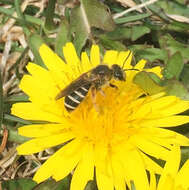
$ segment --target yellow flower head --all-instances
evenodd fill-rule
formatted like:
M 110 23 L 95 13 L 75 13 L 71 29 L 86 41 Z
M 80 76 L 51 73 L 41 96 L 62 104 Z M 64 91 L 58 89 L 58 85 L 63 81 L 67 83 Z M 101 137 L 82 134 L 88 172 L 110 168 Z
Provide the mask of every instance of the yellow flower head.
M 105 53 L 104 58 L 100 61 L 99 47 L 96 45 L 91 46 L 90 59 L 84 51 L 81 55 L 81 61 L 78 57 L 72 43 L 68 43 L 63 47 L 63 51 L 66 63 L 62 60 L 45 45 L 42 45 L 39 50 L 41 56 L 47 68 L 47 70 L 33 63 L 29 63 L 27 67 L 30 75 L 25 75 L 21 81 L 20 87 L 29 97 L 31 102 L 14 104 L 12 108 L 12 114 L 30 120 L 40 120 L 49 122 L 45 124 L 35 124 L 26 126 L 19 128 L 19 134 L 33 138 L 17 148 L 18 154 L 30 154 L 38 152 L 53 146 L 62 145 L 60 149 L 44 163 L 34 176 L 34 180 L 39 183 L 52 176 L 56 180 L 60 180 L 74 170 L 71 185 L 71 190 L 83 190 L 88 181 L 92 180 L 95 172 L 97 183 L 99 190 L 125 190 L 125 183 L 130 187 L 131 180 L 135 185 L 137 190 L 147 190 L 149 186 L 146 169 L 157 173 L 161 173 L 161 168 L 146 155 L 149 155 L 159 159 L 166 160 L 173 143 L 174 144 L 185 146 L 189 146 L 189 140 L 185 137 L 179 134 L 164 128 L 180 125 L 189 122 L 189 116 L 175 115 L 184 111 L 189 108 L 189 102 L 181 100 L 174 96 L 166 96 L 162 93 L 151 96 L 145 96 L 143 91 L 139 87 L 133 83 L 133 78 L 138 71 L 134 70 L 126 71 L 126 82 L 120 81 L 110 81 L 119 88 L 103 87 L 104 95 L 99 92 L 96 95 L 96 109 L 92 100 L 90 89 L 87 96 L 81 104 L 72 112 L 68 113 L 64 106 L 64 98 L 56 100 L 57 94 L 83 73 L 87 72 L 96 67 L 101 62 L 110 66 L 114 64 L 118 64 L 125 69 L 137 69 L 142 71 L 145 64 L 145 60 L 141 60 L 134 68 L 131 64 L 132 54 L 128 51 L 117 52 L 112 50 Z M 160 75 L 161 70 L 158 66 L 154 68 L 146 70 Z
M 148 190 L 188 190 L 189 188 L 188 176 L 189 172 L 189 161 L 188 159 L 179 171 L 178 171 L 180 163 L 180 149 L 178 146 L 174 146 L 170 154 L 167 159 L 167 163 L 166 163 L 163 171 L 157 186 L 156 188 L 156 179 L 154 174 L 152 173 L 151 172 L 150 189 Z

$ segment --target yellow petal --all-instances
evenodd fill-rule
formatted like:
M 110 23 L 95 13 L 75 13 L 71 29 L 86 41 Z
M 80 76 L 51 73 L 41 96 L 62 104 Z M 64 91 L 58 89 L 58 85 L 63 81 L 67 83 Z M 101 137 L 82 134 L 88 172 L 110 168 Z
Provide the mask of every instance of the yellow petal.
M 171 116 L 152 120 L 148 119 L 150 120 L 143 120 L 142 123 L 143 126 L 158 127 L 172 127 L 180 125 L 182 125 L 189 122 L 189 116 L 178 115 L 176 116 Z
M 89 60 L 88 56 L 86 52 L 82 52 L 81 56 L 81 60 L 83 72 L 86 72 L 90 70 L 94 67 Z
M 186 137 L 180 134 L 173 131 L 167 129 L 161 128 L 148 127 L 141 130 L 142 132 L 143 130 L 143 136 L 145 136 L 146 140 L 148 139 L 150 141 L 155 142 L 155 143 L 168 148 L 169 149 L 170 149 L 170 145 L 174 144 L 182 146 L 189 146 L 189 138 Z M 145 134 L 147 134 L 147 130 L 148 131 L 148 135 Z M 151 137 L 149 134 L 152 134 Z M 153 136 L 153 140 L 152 138 Z
M 158 185 L 158 190 L 162 190 L 165 189 L 166 186 L 165 185 L 167 182 L 167 177 L 170 176 L 174 179 L 177 173 L 179 167 L 180 161 L 180 148 L 178 146 L 174 146 L 172 150 L 168 156 L 167 158 L 167 162 L 166 163 L 160 179 Z
M 71 145 L 71 143 L 70 143 L 64 146 L 68 146 L 65 148 L 67 148 L 62 154 L 57 161 L 58 164 L 59 162 L 59 165 L 56 165 L 53 176 L 52 177 L 57 181 L 61 180 L 62 179 L 68 175 L 77 165 L 82 158 L 82 155 L 87 153 L 83 151 L 85 147 L 85 144 L 79 140 L 73 140 Z M 68 150 L 69 147 L 70 150 Z M 74 141 L 76 142 L 73 142 Z
M 156 177 L 154 173 L 152 172 L 150 172 L 150 186 L 149 190 L 156 190 Z
M 155 66 L 155 67 L 149 69 L 145 69 L 147 72 L 151 72 L 156 74 L 157 75 L 161 78 L 163 77 L 161 73 L 162 72 L 162 68 L 159 66 Z
M 101 170 L 101 172 L 107 173 L 107 166 L 106 162 L 107 163 L 108 154 L 107 150 L 108 152 L 107 146 L 102 143 L 97 143 L 95 146 L 94 150 L 95 166 L 98 167 L 99 170 Z
M 85 189 L 85 187 L 87 183 L 89 180 L 93 180 L 94 168 L 94 162 L 92 145 L 87 145 L 84 151 L 84 153 L 82 159 L 77 166 L 74 172 L 74 174 L 72 178 L 70 190 L 81 190 Z
M 114 185 L 116 190 L 125 190 L 126 186 L 125 185 L 125 181 L 124 176 L 125 176 L 123 168 L 120 163 L 120 162 L 114 159 L 112 159 L 112 167 L 113 173 Z
M 68 126 L 64 123 L 65 124 L 38 124 L 28 125 L 21 127 L 18 128 L 18 133 L 23 136 L 30 137 L 43 137 L 55 134 L 60 134 L 61 132 L 65 132 L 67 128 L 69 128 L 69 126 Z
M 158 183 L 158 185 L 157 190 L 177 190 L 179 189 L 174 189 L 174 180 L 170 175 L 166 175 L 165 177 L 164 175 L 164 179 L 165 179 L 161 186 L 160 187 Z M 161 181 L 161 178 L 160 179 Z
M 69 132 L 64 132 L 66 133 L 56 134 L 58 135 L 53 135 L 45 137 L 38 138 L 30 140 L 21 145 L 17 147 L 18 154 L 27 155 L 39 152 L 48 148 L 61 144 L 65 143 L 65 142 L 74 138 L 74 136 L 73 134 Z
M 52 75 L 52 76 L 55 80 L 54 81 L 58 82 L 61 86 L 61 83 L 66 84 L 68 83 L 68 79 L 65 74 L 66 73 L 71 73 L 72 70 L 71 69 L 70 65 L 63 63 L 65 62 L 46 45 L 44 44 L 40 46 L 39 51 L 41 57 L 43 61 Z M 42 80 L 42 77 L 41 78 Z
M 55 71 L 59 73 L 61 71 L 62 71 L 65 65 L 64 61 L 56 54 L 45 44 L 42 44 L 39 49 L 39 51 L 40 55 L 43 60 L 43 61 L 49 70 Z
M 187 110 L 188 108 L 189 110 L 189 101 L 180 100 L 179 97 L 176 102 L 168 107 L 165 107 L 167 108 L 161 110 L 161 115 L 168 116 L 178 114 L 183 112 Z
M 54 115 L 53 113 L 49 113 L 41 109 L 37 106 L 32 103 L 17 103 L 12 106 L 11 111 L 12 114 L 27 120 L 34 120 L 43 121 L 58 122 L 56 123 L 60 122 L 60 123 L 64 121 L 64 119 L 60 116 Z
M 97 45 L 92 45 L 90 55 L 90 60 L 93 66 L 94 67 L 100 64 L 100 55 L 99 46 Z
M 147 175 L 145 170 L 143 161 L 140 154 L 135 150 L 131 151 L 130 150 L 130 154 L 127 157 L 125 161 L 127 165 L 129 172 L 130 170 L 131 177 L 137 190 L 149 190 L 149 187 Z
M 175 179 L 175 185 L 176 187 L 180 186 L 184 188 L 182 189 L 188 189 L 189 187 L 188 177 L 189 173 L 189 160 L 187 160 L 182 167 L 178 173 Z
M 119 52 L 117 57 L 116 64 L 120 65 L 124 70 L 125 68 L 128 69 L 130 68 L 130 64 L 132 59 L 132 53 L 129 51 L 123 51 Z
M 149 155 L 153 156 L 158 159 L 166 160 L 168 155 L 169 155 L 169 151 L 166 148 L 162 147 L 161 146 L 150 141 L 146 140 L 146 138 L 142 138 L 140 135 L 136 135 L 138 136 L 132 137 L 132 141 L 140 150 Z
M 114 50 L 109 50 L 108 52 L 107 50 L 104 56 L 103 63 L 110 65 L 110 66 L 116 63 L 117 58 L 118 54 L 118 52 Z
M 149 157 L 143 153 L 142 152 L 138 152 L 140 153 L 142 158 L 144 162 L 145 168 L 146 169 L 153 172 L 153 173 L 160 174 L 161 174 L 163 169 L 155 162 Z
M 96 168 L 96 175 L 97 185 L 99 190 L 114 190 L 113 179 L 109 176 L 108 176 L 103 173 L 100 173 L 102 172 L 97 169 L 99 168 Z
M 70 173 L 80 160 L 82 151 L 82 147 L 81 142 L 77 140 L 74 140 L 69 143 L 65 145 L 49 158 L 39 169 L 36 174 L 35 174 L 33 179 L 38 183 L 39 183 L 47 179 L 52 176 L 54 176 L 55 179 L 58 180 L 62 179 Z M 76 150 L 80 150 L 79 152 Z M 77 155 L 76 153 L 77 151 Z
M 142 70 L 144 67 L 146 63 L 146 60 L 143 59 L 139 61 L 134 67 L 135 69 Z
M 72 43 L 68 43 L 63 47 L 63 51 L 66 62 L 68 67 L 70 67 L 70 72 L 68 69 L 68 74 L 69 72 L 71 76 L 69 76 L 73 79 L 75 79 L 82 74 L 79 72 L 83 69 L 81 69 L 81 64 L 76 52 L 76 51 Z
M 58 110 L 58 105 L 56 105 L 55 96 L 58 94 L 59 90 L 51 81 L 47 80 L 41 83 L 39 83 L 40 78 L 34 78 L 34 77 L 29 75 L 25 75 L 22 79 L 21 82 L 20 87 L 29 97 L 30 101 L 40 105 L 55 104 L 51 107 L 53 107 L 55 111 L 55 106 L 57 110 L 55 113 L 58 112 L 62 112 L 59 108 Z

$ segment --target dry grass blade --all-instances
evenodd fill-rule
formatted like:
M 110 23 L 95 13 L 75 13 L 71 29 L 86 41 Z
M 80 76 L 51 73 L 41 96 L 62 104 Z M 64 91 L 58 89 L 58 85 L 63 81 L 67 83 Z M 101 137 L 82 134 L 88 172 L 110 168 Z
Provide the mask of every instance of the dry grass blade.
M 6 146 L 6 145 L 8 138 L 8 130 L 5 128 L 3 131 L 3 135 L 2 142 L 0 146 L 0 154 L 3 152 Z
M 150 0 L 146 2 L 141 4 L 134 7 L 132 7 L 120 13 L 115 14 L 113 17 L 115 19 L 119 18 L 120 17 L 121 17 L 127 13 L 137 10 L 137 9 L 145 7 L 158 1 L 159 0 Z
M 135 7 L 137 4 L 132 0 L 115 0 L 119 2 L 120 2 L 122 6 L 127 7 Z M 135 9 L 139 12 L 142 13 L 142 9 L 138 8 L 140 9 Z
M 16 20 L 12 18 L 10 18 L 4 25 L 0 31 L 0 33 L 2 36 L 2 40 L 5 41 L 6 41 L 7 36 L 8 32 L 13 26 L 15 24 Z M 32 0 L 26 0 L 22 3 L 21 8 L 21 10 L 24 11 L 30 2 Z M 17 17 L 17 15 L 15 11 L 12 16 Z
M 165 14 L 172 19 L 177 21 L 180 22 L 189 23 L 189 18 L 179 15 L 171 14 Z

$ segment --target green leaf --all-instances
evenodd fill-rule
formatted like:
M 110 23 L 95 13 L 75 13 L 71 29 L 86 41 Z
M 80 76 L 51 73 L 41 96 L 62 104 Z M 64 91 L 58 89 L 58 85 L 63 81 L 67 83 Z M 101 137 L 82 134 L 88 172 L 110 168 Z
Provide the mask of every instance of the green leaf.
M 159 38 L 160 47 L 163 49 L 168 50 L 169 54 L 172 55 L 176 53 L 176 52 L 180 52 L 183 58 L 187 61 L 189 60 L 189 45 L 184 44 L 177 41 L 171 36 L 169 35 L 164 35 Z
M 91 31 L 91 27 L 94 27 L 99 28 L 106 31 L 111 31 L 113 30 L 115 26 L 110 14 L 107 10 L 107 7 L 101 2 L 97 0 L 81 0 L 80 2 L 80 6 L 73 9 L 72 10 L 70 19 L 71 29 L 72 33 L 74 33 L 74 43 L 77 51 L 79 54 L 82 48 L 85 44 L 87 39 L 89 39 L 93 40 L 92 34 Z
M 66 43 L 67 42 L 71 41 L 70 27 L 69 24 L 66 19 L 63 19 L 63 20 L 60 25 L 59 28 L 57 35 L 57 37 L 55 43 L 55 51 L 60 57 L 64 58 L 62 46 L 63 47 Z
M 41 183 L 32 189 L 33 190 L 69 190 L 70 182 L 69 175 L 67 178 L 66 176 L 63 180 L 56 182 L 55 180 L 51 179 Z
M 117 24 L 121 24 L 129 22 L 133 22 L 139 20 L 141 20 L 150 16 L 151 16 L 151 13 L 143 13 L 145 14 L 140 14 L 129 16 L 119 18 L 115 19 L 115 23 Z
M 29 101 L 29 97 L 25 94 L 21 94 L 23 95 L 12 95 L 8 97 L 6 97 L 4 101 L 7 102 L 25 102 Z
M 28 44 L 34 55 L 34 59 L 35 57 L 34 61 L 35 63 L 45 68 L 47 68 L 43 62 L 40 56 L 39 52 L 39 48 L 42 44 L 43 43 L 44 43 L 43 39 L 38 35 L 36 34 L 34 34 L 30 36 L 28 40 Z
M 165 26 L 165 29 L 170 30 L 172 30 L 180 32 L 186 32 L 186 34 L 189 29 L 189 24 L 187 23 L 183 23 L 176 21 L 172 21 L 171 23 Z
M 21 144 L 29 140 L 30 140 L 30 138 L 22 136 L 18 134 L 18 130 L 14 127 L 6 126 L 7 130 L 8 128 L 8 132 L 9 136 L 8 134 L 8 140 L 12 142 L 15 142 Z
M 21 9 L 21 5 L 20 7 L 21 3 L 21 0 L 14 0 L 15 8 L 18 18 L 21 19 L 21 24 L 24 32 L 26 36 L 29 36 L 31 33 L 29 29 L 27 28 L 29 27 L 27 22 L 25 21 L 25 17 L 22 12 Z
M 189 7 L 187 7 L 185 2 L 182 0 L 179 1 L 183 3 L 182 4 L 175 1 L 158 1 L 157 4 L 163 9 L 164 9 L 165 12 L 169 14 L 182 15 L 188 17 L 189 17 Z
M 141 37 L 142 36 L 148 33 L 150 33 L 150 29 L 148 27 L 144 26 L 133 26 L 132 29 L 131 40 L 134 41 Z
M 189 89 L 189 65 L 187 64 L 185 64 L 181 74 L 180 77 L 180 79 L 185 87 L 188 89 Z
M 17 122 L 23 124 L 32 124 L 32 122 L 25 120 L 15 116 L 7 114 L 4 114 L 4 119 L 7 120 Z
M 99 36 L 100 41 L 100 45 L 101 43 L 105 48 L 106 49 L 112 49 L 120 51 L 124 51 L 126 49 L 125 45 L 124 45 L 119 41 L 115 41 L 110 39 L 105 36 L 101 36 L 100 38 Z
M 2 184 L 2 189 L 7 190 L 32 190 L 32 189 L 36 184 L 36 182 L 35 182 L 30 179 L 16 179 L 18 180 L 13 180 L 3 181 Z
M 168 58 L 168 54 L 165 50 L 157 48 L 149 47 L 146 45 L 134 45 L 127 47 L 132 51 L 133 51 L 137 61 L 141 59 L 145 59 L 149 61 L 149 62 L 153 62 L 157 60 L 159 60 L 166 61 Z
M 53 20 L 54 19 L 54 15 L 55 7 L 56 0 L 50 0 L 49 2 L 48 0 L 48 5 L 46 11 L 46 15 L 45 13 L 46 17 L 45 24 L 45 28 L 48 30 L 54 30 L 56 27 Z
M 105 34 L 100 36 L 105 36 L 110 39 L 113 40 L 117 40 L 130 39 L 131 37 L 131 31 L 132 29 L 128 27 L 116 27 L 116 29 L 110 32 L 108 32 Z
M 178 97 L 184 100 L 189 100 L 189 93 L 186 87 L 180 82 L 176 80 L 169 80 L 166 84 L 166 91 L 168 95 L 173 95 Z
M 150 74 L 150 73 L 143 71 L 138 73 L 137 73 L 134 78 L 134 83 L 138 85 L 138 86 L 144 90 L 144 92 L 150 95 L 151 95 L 164 91 L 165 88 L 162 86 L 161 86 L 156 82 L 152 78 Z
M 165 13 L 163 9 L 157 5 L 153 4 L 152 4 L 148 6 L 147 6 L 152 12 L 167 22 L 171 21 L 170 20 L 170 19 Z
M 86 190 L 98 190 L 97 185 L 94 180 L 93 181 L 89 181 L 86 186 L 85 189 Z
M 167 79 L 171 79 L 176 78 L 174 79 L 179 79 L 179 77 L 182 71 L 183 67 L 184 66 L 182 57 L 180 53 L 178 52 L 174 54 L 168 61 L 166 65 L 164 71 L 163 69 L 163 74 L 166 80 Z

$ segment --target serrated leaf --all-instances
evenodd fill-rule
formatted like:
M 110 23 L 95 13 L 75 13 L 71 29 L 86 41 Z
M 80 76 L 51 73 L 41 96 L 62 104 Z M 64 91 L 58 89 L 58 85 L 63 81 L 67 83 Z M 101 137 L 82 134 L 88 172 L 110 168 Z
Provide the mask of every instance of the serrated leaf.
M 150 29 L 148 27 L 144 26 L 133 26 L 132 29 L 131 40 L 134 41 L 141 37 L 142 36 L 148 33 L 150 33 Z
M 43 39 L 38 35 L 36 34 L 34 34 L 30 36 L 28 40 L 28 44 L 30 48 L 31 49 L 33 54 L 34 54 L 34 62 L 39 65 L 45 68 L 46 68 L 46 67 L 41 58 L 39 52 L 39 47 L 40 47 L 42 43 L 44 43 Z
M 145 59 L 151 62 L 155 62 L 153 61 L 158 60 L 166 61 L 168 58 L 168 54 L 165 50 L 157 48 L 155 48 L 151 47 L 151 48 L 145 45 L 131 45 L 133 46 L 129 46 L 129 49 L 134 52 L 135 56 L 137 61 L 141 59 Z
M 189 93 L 186 87 L 180 82 L 176 80 L 169 80 L 166 84 L 166 91 L 168 95 L 173 95 L 178 97 L 184 100 L 189 100 Z
M 30 179 L 16 179 L 18 180 L 13 180 L 3 181 L 2 183 L 2 187 L 3 189 L 12 190 L 32 190 L 32 189 L 36 184 L 36 182 L 35 182 Z
M 100 41 L 100 45 L 101 43 L 105 48 L 106 49 L 112 49 L 120 51 L 122 51 L 126 49 L 125 45 L 124 45 L 119 41 L 115 41 L 110 39 L 105 36 L 101 36 L 100 38 L 99 36 Z
M 159 38 L 160 47 L 163 49 L 164 49 L 168 50 L 170 55 L 172 55 L 176 53 L 176 52 L 180 52 L 183 58 L 187 60 L 189 60 L 189 45 L 184 44 L 177 41 L 171 36 L 169 35 L 163 35 L 165 36 L 161 36 L 161 38 Z
M 182 71 L 183 67 L 184 66 L 182 57 L 180 53 L 178 52 L 174 54 L 168 61 L 164 70 L 163 69 L 163 74 L 166 80 L 167 79 L 171 79 L 176 78 L 174 79 L 179 79 L 179 77 Z
M 137 73 L 134 78 L 133 82 L 138 85 L 138 86 L 144 90 L 144 92 L 150 95 L 151 95 L 164 91 L 165 88 L 154 81 L 150 75 L 151 74 L 144 71 L 141 72 Z
M 107 10 L 107 7 L 101 2 L 97 0 L 80 0 L 80 6 L 73 9 L 72 10 L 70 19 L 71 29 L 72 33 L 74 33 L 74 43 L 77 51 L 79 54 L 87 39 L 90 38 L 92 39 L 91 28 L 92 27 L 100 28 L 100 29 L 108 31 L 112 31 L 113 30 L 115 26 L 110 14 Z
M 63 53 L 62 48 L 66 43 L 67 42 L 71 41 L 70 25 L 69 25 L 68 21 L 64 18 L 59 27 L 58 34 L 57 32 L 57 37 L 55 43 L 55 51 L 60 57 L 64 58 L 64 57 Z

